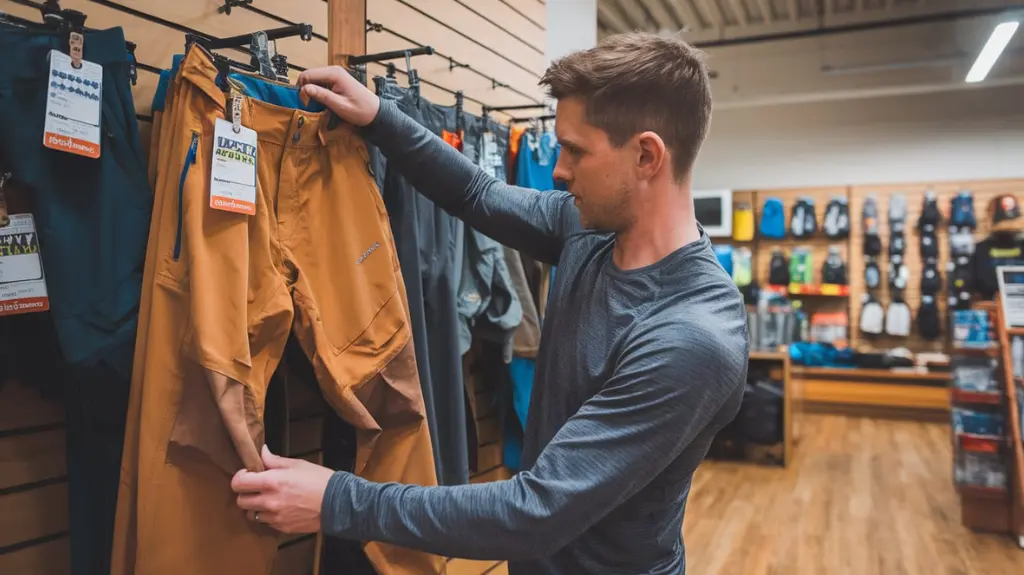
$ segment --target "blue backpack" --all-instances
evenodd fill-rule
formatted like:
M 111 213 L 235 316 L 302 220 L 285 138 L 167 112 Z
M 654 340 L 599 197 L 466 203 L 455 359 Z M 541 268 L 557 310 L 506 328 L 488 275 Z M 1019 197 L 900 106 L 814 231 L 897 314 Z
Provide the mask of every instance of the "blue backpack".
M 786 232 L 786 220 L 782 201 L 777 198 L 767 198 L 764 204 L 760 226 L 760 232 L 763 237 L 775 239 L 784 239 Z
M 726 244 L 722 245 L 717 245 L 713 246 L 714 251 L 718 260 L 727 273 L 732 277 L 733 271 L 733 246 Z
M 977 223 L 974 210 L 973 197 L 970 191 L 965 190 L 958 193 L 951 201 L 950 226 L 959 227 L 965 227 L 973 230 L 977 227 Z

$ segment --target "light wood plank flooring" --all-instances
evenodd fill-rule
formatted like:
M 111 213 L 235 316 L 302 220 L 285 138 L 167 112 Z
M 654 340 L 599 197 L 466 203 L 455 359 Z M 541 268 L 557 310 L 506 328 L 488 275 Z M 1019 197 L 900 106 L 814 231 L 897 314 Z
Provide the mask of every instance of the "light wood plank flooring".
M 1009 536 L 976 534 L 960 526 L 958 499 L 953 487 L 949 427 L 942 424 L 806 415 L 794 463 L 786 470 L 747 464 L 707 462 L 697 471 L 687 510 L 684 532 L 688 558 L 688 573 L 700 575 L 817 575 L 828 573 L 847 575 L 1019 575 L 1024 574 L 1024 554 Z

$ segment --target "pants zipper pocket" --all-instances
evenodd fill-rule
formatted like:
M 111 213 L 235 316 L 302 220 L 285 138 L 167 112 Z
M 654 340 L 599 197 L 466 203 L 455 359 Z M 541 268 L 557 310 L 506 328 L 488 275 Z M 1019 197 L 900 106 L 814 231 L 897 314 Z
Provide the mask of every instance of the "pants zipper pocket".
M 196 159 L 199 137 L 198 132 L 193 132 L 191 141 L 179 181 L 178 198 L 178 207 L 176 235 L 173 253 L 173 258 L 176 262 L 180 257 L 182 241 L 183 213 L 183 200 L 184 186 L 189 172 L 192 165 L 196 164 Z

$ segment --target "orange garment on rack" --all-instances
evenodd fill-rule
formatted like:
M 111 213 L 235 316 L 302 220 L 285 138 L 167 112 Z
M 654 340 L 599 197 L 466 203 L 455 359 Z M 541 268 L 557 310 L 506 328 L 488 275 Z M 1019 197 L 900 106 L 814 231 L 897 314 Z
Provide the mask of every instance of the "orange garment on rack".
M 262 470 L 259 451 L 264 442 L 263 418 L 268 384 L 280 361 L 289 335 L 293 335 L 312 365 L 319 387 L 329 405 L 356 433 L 355 473 L 371 481 L 436 485 L 435 469 L 409 327 L 407 300 L 386 212 L 369 170 L 367 147 L 349 124 L 330 127 L 329 115 L 277 106 L 242 96 L 241 124 L 258 132 L 256 213 L 252 216 L 211 209 L 209 191 L 215 119 L 230 117 L 210 54 L 195 45 L 187 54 L 174 81 L 174 94 L 161 121 L 156 193 L 148 246 L 117 512 L 111 575 L 269 575 L 281 535 L 251 520 L 237 507 L 229 480 L 238 469 Z M 379 575 L 416 575 L 444 573 L 444 559 L 426 553 L 370 542 L 363 549 Z
M 461 152 L 463 149 L 463 133 L 461 130 L 455 131 L 442 130 L 442 137 L 446 143 L 447 143 Z

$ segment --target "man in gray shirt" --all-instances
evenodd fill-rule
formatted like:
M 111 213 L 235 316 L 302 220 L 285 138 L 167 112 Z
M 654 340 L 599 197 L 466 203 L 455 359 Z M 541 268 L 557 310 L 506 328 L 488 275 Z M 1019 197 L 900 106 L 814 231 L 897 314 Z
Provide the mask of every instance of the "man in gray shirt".
M 522 455 L 522 471 L 509 480 L 475 485 L 435 487 L 371 483 L 354 475 L 264 453 L 268 472 L 239 471 L 233 482 L 239 505 L 255 519 L 287 533 L 321 531 L 330 536 L 390 543 L 452 557 L 508 560 L 515 575 L 641 574 L 678 575 L 686 571 L 681 528 L 692 476 L 715 434 L 738 413 L 747 369 L 748 347 L 745 309 L 740 294 L 715 257 L 709 239 L 695 220 L 690 188 L 692 168 L 710 121 L 711 97 L 703 56 L 682 41 L 639 34 L 612 36 L 594 48 L 556 60 L 541 81 L 558 105 L 556 130 L 562 149 L 554 176 L 568 183 L 568 192 L 527 190 L 490 178 L 474 164 L 337 68 L 310 70 L 300 76 L 303 93 L 359 127 L 418 190 L 475 229 L 538 260 L 559 266 L 549 298 Z

